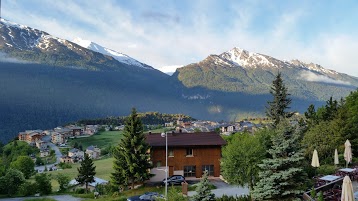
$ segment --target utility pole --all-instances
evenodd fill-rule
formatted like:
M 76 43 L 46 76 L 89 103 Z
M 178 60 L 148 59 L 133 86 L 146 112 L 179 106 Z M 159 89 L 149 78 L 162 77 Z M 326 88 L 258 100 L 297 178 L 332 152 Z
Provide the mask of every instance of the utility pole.
M 0 1 L 0 21 L 2 19 L 1 16 L 1 0 Z

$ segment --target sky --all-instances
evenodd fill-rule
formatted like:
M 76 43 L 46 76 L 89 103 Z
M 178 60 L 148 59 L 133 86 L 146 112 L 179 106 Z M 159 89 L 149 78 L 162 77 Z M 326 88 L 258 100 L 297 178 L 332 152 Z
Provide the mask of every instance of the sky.
M 2 0 L 2 17 L 8 20 L 42 30 L 57 37 L 72 40 L 77 37 L 95 42 L 103 46 L 126 54 L 140 61 L 165 72 L 173 72 L 177 67 L 201 61 L 211 54 L 220 54 L 235 47 L 239 47 L 250 51 L 269 55 L 282 60 L 298 59 L 305 62 L 312 62 L 321 65 L 326 68 L 331 69 L 358 77 L 358 11 L 358 1 L 354 0 L 341 1 L 309 0 L 284 1 L 280 0 L 231 0 L 132 0 L 62 0 L 58 1 L 50 0 Z

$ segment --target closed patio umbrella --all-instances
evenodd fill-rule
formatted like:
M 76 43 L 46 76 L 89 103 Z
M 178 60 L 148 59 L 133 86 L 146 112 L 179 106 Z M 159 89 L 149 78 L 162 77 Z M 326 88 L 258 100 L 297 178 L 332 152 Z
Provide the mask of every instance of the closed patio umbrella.
M 350 180 L 349 176 L 345 176 L 343 180 L 342 188 L 341 201 L 354 201 L 353 187 L 352 184 L 351 180 Z
M 344 158 L 346 162 L 346 167 L 348 167 L 348 162 L 349 164 L 352 160 L 352 153 L 351 144 L 348 139 L 347 139 L 344 145 L 345 147 L 344 154 Z
M 318 153 L 316 149 L 315 149 L 313 153 L 313 155 L 311 165 L 314 167 L 319 167 L 320 166 L 319 162 Z
M 335 150 L 334 159 L 334 164 L 337 165 L 339 164 L 338 152 L 336 148 Z

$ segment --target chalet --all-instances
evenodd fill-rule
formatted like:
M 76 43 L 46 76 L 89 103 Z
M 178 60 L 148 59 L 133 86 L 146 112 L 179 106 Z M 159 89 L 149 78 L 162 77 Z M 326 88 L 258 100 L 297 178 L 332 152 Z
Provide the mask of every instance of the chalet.
M 97 133 L 98 129 L 98 126 L 96 125 L 86 125 L 84 129 L 84 133 L 88 135 L 95 135 L 93 134 Z
M 209 176 L 220 177 L 220 171 L 221 147 L 226 144 L 226 143 L 219 134 L 211 132 L 209 133 L 167 133 L 168 147 L 168 162 L 169 176 L 174 175 L 182 175 L 186 177 L 193 177 L 200 178 L 205 170 L 208 170 Z M 150 158 L 154 167 L 150 172 L 157 175 L 151 178 L 151 181 L 160 181 L 166 176 L 164 171 L 166 158 L 165 155 L 166 142 L 165 137 L 161 137 L 161 134 L 146 134 L 146 141 L 151 147 L 150 154 Z
M 71 126 L 66 127 L 69 129 L 70 129 L 71 132 L 70 132 L 72 136 L 71 137 L 79 136 L 82 135 L 82 134 L 84 130 L 84 129 L 83 127 L 71 125 Z
M 48 148 L 47 147 L 47 143 L 41 140 L 37 140 L 35 143 L 36 147 L 41 150 L 44 149 Z
M 84 152 L 78 149 L 74 148 L 69 151 L 68 152 L 68 156 L 72 158 L 77 158 L 81 159 L 84 158 Z
M 85 153 L 89 155 L 88 156 L 92 159 L 98 159 L 100 156 L 101 150 L 95 146 L 90 146 L 86 149 Z
M 57 132 L 52 132 L 51 137 L 51 142 L 55 144 L 61 144 L 65 143 L 65 135 L 61 133 Z
M 72 130 L 68 128 L 62 127 L 57 127 L 53 129 L 55 130 L 54 131 L 63 135 L 65 139 L 69 139 L 67 138 L 72 137 Z
M 167 122 L 166 124 L 165 122 L 165 127 L 173 127 L 174 126 L 174 122 Z
M 60 161 L 62 163 L 72 163 L 72 158 L 68 156 L 61 156 Z
M 35 145 L 35 142 L 39 140 L 43 137 L 42 130 L 27 130 L 24 132 L 20 132 L 18 135 L 19 142 L 20 141 L 26 141 L 27 143 Z
M 235 125 L 223 125 L 221 128 L 221 132 L 224 134 L 230 134 L 234 133 L 236 129 Z
M 41 150 L 40 151 L 40 157 L 46 157 L 50 155 L 50 151 L 47 149 L 43 149 Z

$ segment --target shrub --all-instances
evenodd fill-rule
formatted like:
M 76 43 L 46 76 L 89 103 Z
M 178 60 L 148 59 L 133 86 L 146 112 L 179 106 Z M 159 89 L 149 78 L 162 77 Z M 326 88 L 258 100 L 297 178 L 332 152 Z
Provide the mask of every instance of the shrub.
M 336 169 L 337 168 L 333 165 L 323 165 L 317 168 L 317 173 L 323 175 L 330 175 L 335 173 Z
M 71 169 L 72 167 L 72 165 L 68 163 L 64 163 L 62 162 L 58 164 L 59 167 L 63 169 Z
M 80 194 L 84 194 L 85 193 L 85 189 L 81 188 L 77 188 L 79 189 L 76 189 L 75 193 Z
M 251 197 L 248 195 L 239 196 L 239 197 L 237 196 L 233 197 L 235 196 L 230 196 L 224 195 L 220 198 L 216 198 L 216 201 L 251 201 Z
M 22 196 L 28 196 L 33 195 L 37 193 L 37 187 L 36 183 L 34 183 L 26 181 L 26 182 L 22 184 L 19 188 L 19 194 Z

